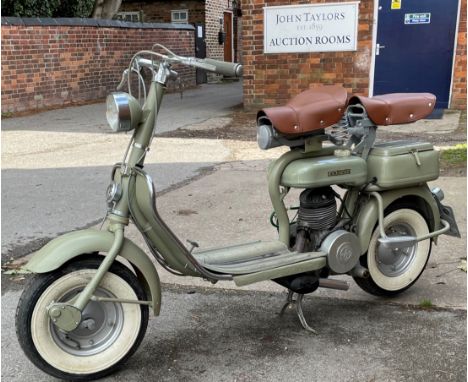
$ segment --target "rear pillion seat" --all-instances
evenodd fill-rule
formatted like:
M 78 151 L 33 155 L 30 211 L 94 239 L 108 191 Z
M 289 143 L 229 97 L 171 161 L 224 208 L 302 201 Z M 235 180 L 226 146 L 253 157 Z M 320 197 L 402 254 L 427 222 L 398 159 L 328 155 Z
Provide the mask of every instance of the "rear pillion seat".
M 437 98 L 432 94 L 428 93 L 393 93 L 391 94 L 381 95 L 373 97 L 354 96 L 350 99 L 349 104 L 354 104 L 359 103 L 363 105 L 368 115 L 369 119 L 377 125 L 386 126 L 384 125 L 407 124 L 422 119 L 432 113 Z
M 428 116 L 434 109 L 436 98 L 432 93 L 395 93 L 372 97 L 354 96 L 349 97 L 346 89 L 339 86 L 319 86 L 305 91 L 294 97 L 284 106 L 266 108 L 259 111 L 257 118 L 266 116 L 279 133 L 286 136 L 296 136 L 307 135 L 313 132 L 333 125 L 339 122 L 343 115 L 347 106 L 359 103 L 363 105 L 371 121 L 377 125 L 387 125 L 411 123 Z

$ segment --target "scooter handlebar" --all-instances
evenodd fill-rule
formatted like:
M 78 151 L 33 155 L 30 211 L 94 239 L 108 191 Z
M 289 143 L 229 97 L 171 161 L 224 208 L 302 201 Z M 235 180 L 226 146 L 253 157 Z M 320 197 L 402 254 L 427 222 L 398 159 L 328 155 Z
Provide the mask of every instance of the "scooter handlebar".
M 208 58 L 201 59 L 201 58 L 188 57 L 178 56 L 174 54 L 165 58 L 170 62 L 183 64 L 202 69 L 203 70 L 231 77 L 241 77 L 243 74 L 243 66 L 238 63 L 227 62 Z M 140 66 L 148 67 L 153 70 L 158 70 L 159 64 L 157 61 L 138 57 L 135 62 Z
M 211 71 L 225 76 L 234 77 L 241 77 L 243 73 L 243 69 L 242 65 L 238 63 L 234 63 L 211 59 L 208 58 L 203 59 L 197 59 L 198 62 L 210 65 L 215 68 Z

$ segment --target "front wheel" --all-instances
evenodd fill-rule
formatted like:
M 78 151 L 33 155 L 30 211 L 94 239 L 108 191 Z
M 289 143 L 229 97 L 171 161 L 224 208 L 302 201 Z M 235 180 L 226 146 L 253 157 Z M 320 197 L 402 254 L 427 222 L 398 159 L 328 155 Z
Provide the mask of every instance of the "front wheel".
M 16 313 L 16 331 L 19 342 L 27 357 L 39 368 L 50 375 L 67 380 L 82 381 L 100 378 L 114 371 L 129 357 L 135 352 L 142 340 L 148 324 L 148 306 L 142 305 L 90 301 L 82 312 L 82 322 L 78 328 L 68 333 L 62 331 L 52 323 L 46 309 L 52 302 L 68 302 L 78 295 L 92 278 L 101 262 L 100 258 L 89 258 L 71 263 L 51 273 L 35 275 L 21 296 Z M 146 300 L 146 295 L 134 274 L 122 264 L 115 262 L 105 276 L 94 294 L 101 297 L 137 300 Z
M 367 254 L 361 257 L 361 264 L 369 269 L 369 278 L 353 278 L 364 291 L 374 295 L 391 297 L 401 293 L 415 283 L 422 273 L 430 256 L 431 248 L 431 243 L 429 239 L 418 242 L 409 247 L 393 249 L 385 247 L 379 243 L 380 232 L 377 226 L 371 238 Z M 387 236 L 410 236 L 419 237 L 429 233 L 429 229 L 426 221 L 420 213 L 412 209 L 402 208 L 389 213 L 384 219 L 384 229 Z

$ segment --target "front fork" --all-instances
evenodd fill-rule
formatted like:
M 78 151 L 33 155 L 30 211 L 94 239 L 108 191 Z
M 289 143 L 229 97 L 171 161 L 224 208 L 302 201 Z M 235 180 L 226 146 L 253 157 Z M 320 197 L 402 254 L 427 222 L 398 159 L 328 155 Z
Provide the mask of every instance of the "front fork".
M 120 223 L 115 223 L 110 225 L 109 230 L 114 233 L 114 241 L 110 249 L 93 277 L 83 290 L 72 301 L 64 303 L 52 303 L 47 307 L 47 312 L 53 323 L 59 328 L 67 332 L 73 331 L 80 325 L 82 318 L 82 311 L 93 297 L 94 293 L 119 253 L 124 242 L 124 224 Z
M 128 221 L 128 214 L 127 183 L 123 187 L 122 194 L 119 201 L 114 207 L 110 214 L 110 225 L 109 230 L 114 233 L 114 241 L 109 251 L 93 277 L 82 292 L 74 299 L 66 303 L 52 303 L 48 308 L 48 314 L 55 325 L 61 329 L 68 332 L 77 328 L 81 321 L 82 311 L 91 299 L 95 298 L 93 294 L 121 250 L 124 240 L 124 228 Z M 171 74 L 168 64 L 163 63 L 154 77 L 143 110 L 144 116 L 139 126 L 134 132 L 132 148 L 129 155 L 127 166 L 131 168 L 137 165 L 143 165 L 144 159 L 154 132 L 154 125 L 162 100 L 166 84 Z M 146 304 L 149 302 L 131 301 L 122 301 L 120 302 Z M 103 301 L 109 299 L 100 299 Z

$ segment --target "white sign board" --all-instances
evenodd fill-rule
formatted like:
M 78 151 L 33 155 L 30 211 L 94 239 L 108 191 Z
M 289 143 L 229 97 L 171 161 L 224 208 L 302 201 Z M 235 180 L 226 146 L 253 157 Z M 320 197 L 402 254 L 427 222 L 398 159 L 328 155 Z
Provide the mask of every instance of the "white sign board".
M 355 2 L 297 5 L 264 7 L 264 53 L 326 52 L 339 51 L 357 51 L 358 15 L 359 1 Z

